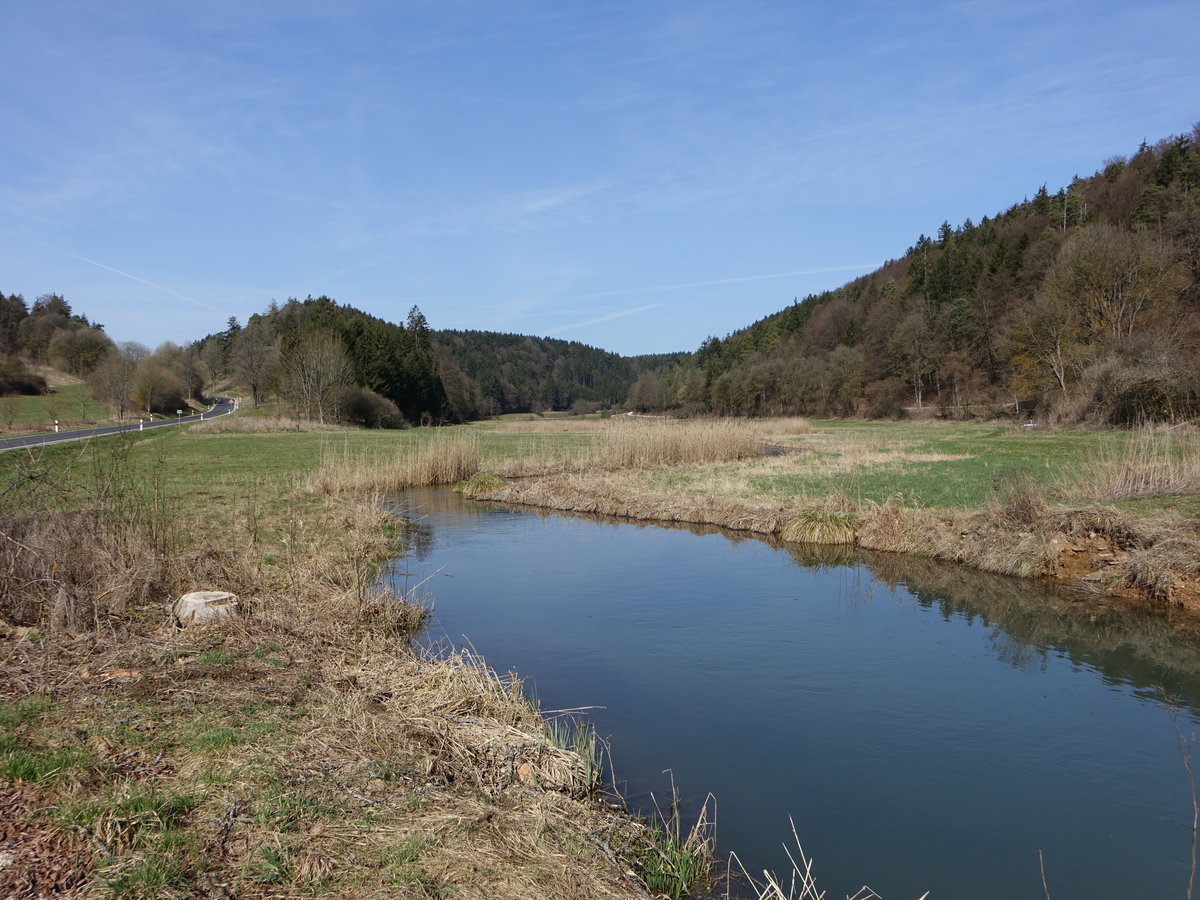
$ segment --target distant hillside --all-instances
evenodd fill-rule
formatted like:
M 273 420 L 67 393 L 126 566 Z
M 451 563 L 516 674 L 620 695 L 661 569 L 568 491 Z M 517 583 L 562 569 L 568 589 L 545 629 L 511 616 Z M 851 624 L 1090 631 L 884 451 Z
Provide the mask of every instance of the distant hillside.
M 1043 185 L 1032 197 L 991 218 L 940 227 L 935 237 L 921 235 L 902 257 L 834 291 L 810 296 L 725 338 L 709 338 L 689 359 L 640 381 L 630 401 L 641 406 L 736 415 L 792 413 L 834 415 L 895 416 L 907 408 L 933 407 L 949 417 L 991 413 L 1022 407 L 1062 421 L 1128 422 L 1195 418 L 1200 409 L 1200 125 L 1194 132 L 1140 147 L 1132 157 L 1112 157 L 1097 173 L 1050 194 Z
M 456 416 L 463 419 L 510 412 L 577 409 L 587 411 L 623 404 L 637 376 L 643 371 L 660 369 L 687 357 L 682 353 L 627 358 L 573 341 L 480 331 L 447 331 L 434 332 L 434 343 L 438 347 L 441 375 Z
M 391 323 L 323 297 L 272 304 L 264 313 L 251 316 L 244 328 L 232 320 L 226 330 L 195 342 L 190 350 L 209 372 L 222 372 L 244 386 L 255 402 L 270 395 L 286 400 L 297 413 L 319 419 L 332 418 L 373 426 L 463 421 L 501 413 L 561 410 L 591 411 L 623 403 L 639 373 L 679 362 L 687 353 L 627 359 L 577 342 L 481 331 L 433 331 L 418 308 L 412 307 L 405 324 Z

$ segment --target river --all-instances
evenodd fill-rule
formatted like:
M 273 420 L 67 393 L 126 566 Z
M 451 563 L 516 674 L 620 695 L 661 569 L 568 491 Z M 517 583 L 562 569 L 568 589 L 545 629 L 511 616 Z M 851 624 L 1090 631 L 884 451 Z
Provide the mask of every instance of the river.
M 613 522 L 484 504 L 434 490 L 411 492 L 399 501 L 411 548 L 387 573 L 399 590 L 418 587 L 435 611 L 426 641 L 473 646 L 496 670 L 520 672 L 545 710 L 583 707 L 611 748 L 616 781 L 634 806 L 669 798 L 672 777 L 691 813 L 713 793 L 721 853 L 735 850 L 749 871 L 787 871 L 792 821 L 828 897 L 847 896 L 866 883 L 886 899 L 1044 897 L 1040 853 L 1052 897 L 1185 896 L 1191 863 L 1192 794 L 1184 759 L 1200 718 L 1200 640 L 1155 615 L 1033 584 L 894 555 L 789 548 L 726 534 Z

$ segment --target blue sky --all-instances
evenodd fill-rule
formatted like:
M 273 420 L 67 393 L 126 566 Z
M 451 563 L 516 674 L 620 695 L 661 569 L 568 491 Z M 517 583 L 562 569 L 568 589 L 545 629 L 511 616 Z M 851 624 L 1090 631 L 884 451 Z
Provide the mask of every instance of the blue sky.
M 0 41 L 0 291 L 33 297 L 58 291 L 118 340 L 187 342 L 289 297 L 325 295 L 396 322 L 418 303 L 434 328 L 477 328 L 573 339 L 625 354 L 687 350 L 903 254 L 919 234 L 998 212 L 1047 185 L 1051 191 L 1101 167 L 1106 158 L 1190 129 L 1200 117 L 1200 13 L 1193 2 L 988 2 L 872 3 L 436 0 L 59 2 L 5 3 Z

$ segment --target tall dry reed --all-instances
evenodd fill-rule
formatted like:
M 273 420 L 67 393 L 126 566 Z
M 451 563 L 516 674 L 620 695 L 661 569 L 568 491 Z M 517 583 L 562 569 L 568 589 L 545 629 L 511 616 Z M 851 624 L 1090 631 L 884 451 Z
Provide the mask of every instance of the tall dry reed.
M 1146 429 L 1135 433 L 1121 447 L 1106 441 L 1095 454 L 1094 458 L 1075 475 L 1064 482 L 1062 490 L 1070 495 L 1101 499 L 1135 498 L 1200 492 L 1200 438 L 1190 434 L 1177 434 Z
M 596 462 L 603 469 L 647 469 L 730 461 L 762 455 L 761 438 L 743 424 L 727 420 L 681 420 L 637 418 L 610 420 Z
M 409 488 L 436 485 L 452 484 L 480 471 L 480 452 L 478 434 L 464 429 L 438 429 L 415 440 L 399 443 L 392 452 L 353 453 L 346 447 L 329 446 L 323 456 L 321 466 L 301 484 L 302 489 L 337 496 L 352 495 L 389 494 Z

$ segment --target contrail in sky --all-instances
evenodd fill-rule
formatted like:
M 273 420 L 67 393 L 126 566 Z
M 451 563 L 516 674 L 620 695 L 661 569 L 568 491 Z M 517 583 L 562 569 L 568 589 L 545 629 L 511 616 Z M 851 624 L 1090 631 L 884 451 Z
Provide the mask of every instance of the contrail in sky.
M 659 304 L 650 304 L 607 314 L 603 316 L 586 321 L 559 327 L 546 332 L 546 334 L 552 334 L 596 324 L 623 317 L 640 313 L 654 308 Z
M 163 292 L 181 300 L 223 315 L 228 315 L 226 311 L 178 293 L 170 289 L 97 261 L 31 238 L 32 242 L 65 255 L 84 262 Z
M 854 271 L 877 268 L 879 263 L 804 270 L 735 277 L 730 278 L 678 284 L 651 286 L 591 293 L 579 296 L 590 297 L 624 295 L 662 291 L 678 290 L 690 288 L 764 280 L 795 276 Z

